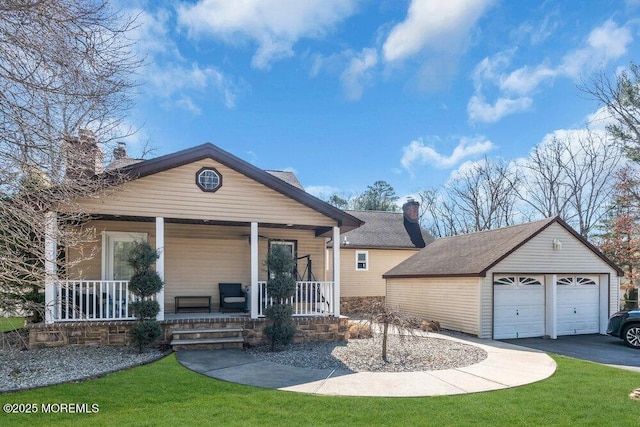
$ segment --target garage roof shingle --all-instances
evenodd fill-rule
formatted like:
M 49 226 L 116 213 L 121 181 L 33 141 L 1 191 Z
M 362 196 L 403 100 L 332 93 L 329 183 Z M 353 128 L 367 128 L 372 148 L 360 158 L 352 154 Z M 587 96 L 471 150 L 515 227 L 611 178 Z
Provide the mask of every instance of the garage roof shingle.
M 383 275 L 384 278 L 399 277 L 436 277 L 440 276 L 457 277 L 472 277 L 479 276 L 484 277 L 488 270 L 525 243 L 555 222 L 559 223 L 607 263 L 617 270 L 619 275 L 623 274 L 622 270 L 610 261 L 599 251 L 558 217 L 551 217 L 543 220 L 487 231 L 473 233 L 437 239 L 419 252 L 398 265 Z

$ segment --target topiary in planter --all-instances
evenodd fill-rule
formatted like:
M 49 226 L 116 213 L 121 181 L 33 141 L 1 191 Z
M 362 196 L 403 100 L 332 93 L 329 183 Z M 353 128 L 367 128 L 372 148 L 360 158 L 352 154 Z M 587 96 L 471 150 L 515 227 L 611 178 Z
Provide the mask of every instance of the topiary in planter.
M 265 309 L 265 316 L 272 322 L 264 328 L 263 333 L 271 340 L 271 350 L 274 351 L 278 345 L 287 345 L 292 341 L 296 331 L 296 328 L 292 318 L 293 309 L 291 305 L 286 303 L 287 299 L 292 297 L 295 291 L 296 283 L 292 273 L 295 266 L 295 261 L 287 251 L 281 245 L 273 245 L 268 256 L 266 263 L 270 277 L 267 283 L 267 291 L 269 296 L 273 298 L 274 304 Z
M 158 253 L 147 242 L 136 242 L 129 254 L 128 262 L 134 271 L 129 283 L 129 290 L 136 296 L 136 300 L 129 305 L 138 319 L 138 323 L 132 327 L 131 332 L 132 343 L 138 347 L 138 351 L 142 352 L 143 348 L 153 342 L 162 335 L 162 329 L 155 319 L 160 310 L 159 302 L 150 299 L 162 289 L 163 283 L 158 273 L 153 269 L 153 265 L 159 257 Z

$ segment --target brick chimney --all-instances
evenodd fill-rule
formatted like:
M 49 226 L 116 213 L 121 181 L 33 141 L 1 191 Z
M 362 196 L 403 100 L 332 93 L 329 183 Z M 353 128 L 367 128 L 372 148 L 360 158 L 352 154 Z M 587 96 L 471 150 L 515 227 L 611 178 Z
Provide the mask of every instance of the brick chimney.
M 85 129 L 80 129 L 78 137 L 66 139 L 66 175 L 67 179 L 85 179 L 95 175 L 103 171 L 104 154 L 98 145 L 96 137 L 93 131 Z

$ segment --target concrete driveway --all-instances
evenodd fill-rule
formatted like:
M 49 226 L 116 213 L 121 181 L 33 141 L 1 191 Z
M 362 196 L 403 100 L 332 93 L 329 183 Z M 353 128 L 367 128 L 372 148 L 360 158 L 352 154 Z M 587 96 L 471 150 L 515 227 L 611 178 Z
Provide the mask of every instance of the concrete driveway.
M 640 350 L 627 347 L 622 340 L 614 337 L 595 334 L 589 335 L 562 336 L 555 340 L 539 338 L 527 338 L 504 340 L 501 341 L 513 344 L 536 349 L 543 351 L 594 362 L 632 370 L 640 372 Z

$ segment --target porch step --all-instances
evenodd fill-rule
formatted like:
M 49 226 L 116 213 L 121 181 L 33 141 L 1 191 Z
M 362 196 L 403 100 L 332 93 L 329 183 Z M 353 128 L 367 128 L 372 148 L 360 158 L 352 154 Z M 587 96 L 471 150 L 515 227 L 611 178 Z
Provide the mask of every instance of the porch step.
M 174 330 L 172 334 L 172 339 L 170 344 L 174 350 L 195 349 L 211 349 L 234 348 L 242 348 L 244 342 L 243 333 L 243 328 L 212 328 L 206 329 L 194 329 Z

